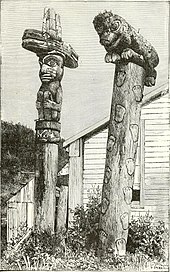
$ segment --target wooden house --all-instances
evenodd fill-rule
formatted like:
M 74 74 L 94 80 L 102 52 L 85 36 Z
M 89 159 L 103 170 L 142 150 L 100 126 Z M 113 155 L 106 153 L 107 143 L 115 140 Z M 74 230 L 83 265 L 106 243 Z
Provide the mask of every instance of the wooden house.
M 141 115 L 140 137 L 138 145 L 137 157 L 133 189 L 132 204 L 132 215 L 135 217 L 143 214 L 149 211 L 153 216 L 155 221 L 162 220 L 168 225 L 169 176 L 169 157 L 170 135 L 169 123 L 170 99 L 168 92 L 168 85 L 164 84 L 160 88 L 153 91 L 144 96 L 143 101 Z M 88 195 L 92 192 L 94 188 L 98 187 L 102 188 L 104 173 L 109 116 L 99 122 L 75 135 L 65 141 L 64 146 L 68 148 L 69 152 L 69 201 L 70 221 L 72 216 L 72 212 L 78 203 L 80 205 L 88 203 Z
M 10 241 L 10 239 L 15 237 L 18 235 L 19 231 L 24 231 L 24 228 L 28 229 L 33 227 L 34 221 L 34 179 L 31 179 L 28 183 L 19 190 L 17 191 L 15 195 L 8 200 L 7 205 L 7 241 Z
M 7 202 L 7 241 L 9 242 L 11 238 L 17 237 L 18 234 L 22 237 L 26 235 L 30 229 L 34 227 L 34 177 L 25 184 L 23 184 Z M 68 190 L 68 164 L 65 165 L 64 161 L 63 168 L 58 173 L 58 180 L 56 188 L 56 219 L 58 215 L 60 221 L 66 220 L 67 214 L 63 214 L 63 210 L 57 215 L 58 209 L 58 205 L 62 205 L 59 200 L 60 194 L 63 202 L 64 198 Z M 66 203 L 64 207 L 67 212 L 67 198 Z M 59 221 L 57 225 L 61 224 Z

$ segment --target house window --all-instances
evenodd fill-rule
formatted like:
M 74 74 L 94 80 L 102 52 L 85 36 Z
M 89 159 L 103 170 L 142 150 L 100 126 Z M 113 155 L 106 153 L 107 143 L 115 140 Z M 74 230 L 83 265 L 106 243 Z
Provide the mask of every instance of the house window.
M 145 127 L 144 120 L 141 120 L 140 131 L 139 136 L 137 149 L 137 153 L 135 169 L 134 182 L 132 190 L 132 208 L 139 208 L 143 207 L 144 203 L 142 202 L 144 201 L 143 197 L 143 193 L 144 187 L 143 189 L 144 181 L 144 149 L 145 131 Z
M 132 189 L 132 202 L 139 202 L 140 204 L 140 190 L 138 189 Z
M 134 182 L 132 189 L 132 207 L 139 207 L 140 205 L 140 190 L 141 186 L 140 182 L 141 184 L 140 169 L 140 148 L 138 145 L 137 152 L 137 157 L 135 169 Z

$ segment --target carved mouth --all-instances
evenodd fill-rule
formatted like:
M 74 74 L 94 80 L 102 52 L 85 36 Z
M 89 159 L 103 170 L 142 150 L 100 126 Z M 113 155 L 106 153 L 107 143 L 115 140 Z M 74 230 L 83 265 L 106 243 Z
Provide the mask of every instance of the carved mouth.
M 40 76 L 41 81 L 43 82 L 47 82 L 53 79 L 53 76 L 48 74 L 43 74 L 45 75 Z
M 110 49 L 118 47 L 119 44 L 121 40 L 121 38 L 120 38 L 116 39 L 116 40 L 111 42 L 107 44 L 104 45 L 109 49 Z
M 106 39 L 101 39 L 100 42 L 101 44 L 105 46 L 105 45 L 109 45 L 110 43 L 111 42 Z

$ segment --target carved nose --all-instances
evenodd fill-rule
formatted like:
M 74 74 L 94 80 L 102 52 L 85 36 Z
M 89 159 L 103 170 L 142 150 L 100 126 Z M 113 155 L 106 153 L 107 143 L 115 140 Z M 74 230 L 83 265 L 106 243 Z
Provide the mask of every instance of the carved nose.
M 100 40 L 101 45 L 104 45 L 105 44 L 105 40 L 103 38 L 101 39 Z
M 46 65 L 44 63 L 41 68 L 41 73 L 43 74 L 50 73 L 51 69 Z

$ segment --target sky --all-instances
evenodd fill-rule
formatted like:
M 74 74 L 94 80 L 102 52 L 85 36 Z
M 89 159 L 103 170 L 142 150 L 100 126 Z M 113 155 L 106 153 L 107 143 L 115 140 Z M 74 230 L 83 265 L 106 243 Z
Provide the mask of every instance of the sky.
M 61 133 L 62 137 L 66 139 L 74 135 L 84 129 L 107 117 L 110 113 L 111 99 L 113 88 L 114 68 L 115 64 L 108 64 L 104 62 L 105 50 L 100 44 L 97 33 L 94 29 L 92 22 L 95 16 L 101 11 L 108 10 L 123 17 L 135 28 L 154 46 L 158 53 L 160 59 L 160 63 L 156 69 L 158 73 L 156 88 L 167 82 L 168 78 L 168 12 L 169 8 L 167 2 L 157 2 L 103 1 L 79 1 L 74 2 L 70 1 L 47 1 L 1 0 L 1 18 L 2 24 L 1 28 L 2 50 L 1 81 L 1 115 L 2 120 L 18 122 L 34 129 L 37 116 L 37 112 L 35 106 L 36 96 L 41 83 L 39 77 L 39 68 L 38 59 L 35 54 L 22 48 L 21 43 L 24 30 L 31 28 L 41 30 L 42 26 L 43 11 L 44 7 L 54 8 L 56 12 L 60 14 L 61 20 L 63 41 L 70 43 L 79 56 L 79 64 L 78 68 L 74 69 L 65 68 L 64 76 L 62 80 L 63 96 L 63 100 L 61 122 L 62 129 Z M 154 89 L 145 87 L 144 95 Z

